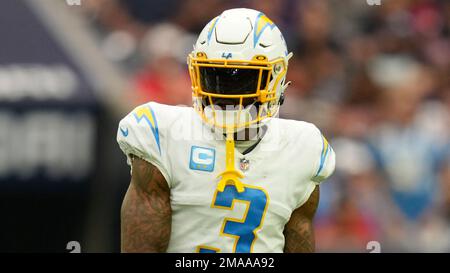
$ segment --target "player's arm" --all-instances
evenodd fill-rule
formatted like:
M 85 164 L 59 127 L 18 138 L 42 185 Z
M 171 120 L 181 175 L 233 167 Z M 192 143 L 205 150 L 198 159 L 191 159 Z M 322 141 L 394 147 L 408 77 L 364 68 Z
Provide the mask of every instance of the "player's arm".
M 122 204 L 121 213 L 121 252 L 165 252 L 168 246 L 171 230 L 171 220 L 170 191 L 165 179 L 159 170 L 151 164 L 146 161 L 136 157 L 132 156 L 132 176 L 130 184 Z
M 309 253 L 315 251 L 315 240 L 313 226 L 313 219 L 318 206 L 320 193 L 318 185 L 310 196 L 307 202 L 293 212 L 289 221 L 285 226 L 284 230 L 285 242 L 284 253 Z

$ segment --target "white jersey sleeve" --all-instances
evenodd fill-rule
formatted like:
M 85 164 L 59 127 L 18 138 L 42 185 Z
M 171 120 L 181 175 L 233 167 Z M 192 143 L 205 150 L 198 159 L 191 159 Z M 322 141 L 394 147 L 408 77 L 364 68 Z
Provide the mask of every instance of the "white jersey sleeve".
M 170 174 L 166 160 L 162 153 L 161 132 L 161 127 L 158 126 L 161 121 L 161 116 L 165 116 L 161 113 L 157 113 L 158 104 L 154 103 L 147 103 L 136 108 L 120 121 L 117 136 L 117 141 L 121 149 L 127 157 L 127 161 L 128 165 L 131 165 L 131 159 L 130 155 L 134 155 L 156 166 L 165 178 L 170 188 Z
M 335 153 L 331 146 L 327 140 L 322 134 L 318 128 L 314 126 L 313 134 L 312 139 L 313 144 L 316 163 L 315 171 L 311 179 L 311 180 L 317 184 L 319 184 L 333 174 L 335 168 L 335 164 L 336 158 Z
M 285 202 L 292 208 L 296 209 L 300 207 L 308 201 L 312 193 L 316 187 L 333 173 L 335 166 L 335 154 L 328 142 L 317 127 L 311 123 L 299 121 L 285 120 L 281 121 L 283 125 L 280 129 L 284 132 L 281 136 L 286 142 L 288 148 L 284 148 L 280 157 L 282 159 L 281 164 L 288 167 L 286 174 L 286 179 L 291 181 L 289 184 L 289 192 L 292 192 L 292 199 Z

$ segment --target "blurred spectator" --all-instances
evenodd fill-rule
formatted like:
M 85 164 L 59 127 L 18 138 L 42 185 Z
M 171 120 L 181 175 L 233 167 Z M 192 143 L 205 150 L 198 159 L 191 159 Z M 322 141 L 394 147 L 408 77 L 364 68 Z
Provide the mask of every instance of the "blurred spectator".
M 190 86 L 190 80 L 186 68 L 186 58 L 192 45 L 195 41 L 195 37 L 185 32 L 174 24 L 161 24 L 148 31 L 143 40 L 142 44 L 142 48 L 146 61 L 146 65 L 143 70 L 138 72 L 135 79 L 135 83 L 138 93 L 138 101 L 136 103 L 153 100 L 158 102 L 176 105 L 181 104 L 190 105 L 191 101 Z

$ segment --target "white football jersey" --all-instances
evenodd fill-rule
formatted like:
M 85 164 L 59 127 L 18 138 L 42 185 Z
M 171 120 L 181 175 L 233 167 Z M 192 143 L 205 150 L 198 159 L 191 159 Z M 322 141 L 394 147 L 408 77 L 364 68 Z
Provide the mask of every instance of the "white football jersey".
M 208 127 L 203 124 L 200 118 L 193 108 L 187 107 L 170 106 L 151 102 L 136 108 L 120 122 L 117 137 L 118 143 L 130 162 L 129 154 L 133 154 L 149 162 L 158 168 L 165 178 L 171 190 L 172 228 L 168 252 L 283 252 L 285 240 L 283 234 L 284 227 L 290 218 L 292 212 L 306 202 L 316 186 L 333 173 L 335 165 L 335 155 L 333 150 L 317 128 L 312 123 L 274 118 L 270 120 L 266 133 L 260 142 L 252 151 L 245 155 L 235 149 L 235 162 L 237 171 L 243 169 L 245 190 L 239 194 L 233 185 L 227 185 L 222 193 L 217 191 L 218 175 L 225 170 L 225 136 L 221 139 Z

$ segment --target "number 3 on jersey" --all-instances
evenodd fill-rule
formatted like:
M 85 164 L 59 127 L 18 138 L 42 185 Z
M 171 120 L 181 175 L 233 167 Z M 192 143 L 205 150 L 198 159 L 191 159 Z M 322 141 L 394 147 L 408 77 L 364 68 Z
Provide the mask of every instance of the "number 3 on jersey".
M 220 209 L 233 210 L 235 202 L 240 202 L 246 204 L 246 209 L 242 219 L 226 218 L 224 219 L 220 233 L 222 235 L 234 238 L 235 242 L 233 248 L 233 252 L 238 253 L 251 253 L 256 237 L 256 233 L 262 226 L 269 201 L 269 195 L 262 189 L 247 185 L 245 185 L 245 189 L 242 193 L 238 193 L 235 187 L 231 185 L 227 185 L 222 193 L 216 190 L 211 207 Z M 221 250 L 207 246 L 198 246 L 198 252 L 205 253 L 217 252 Z

